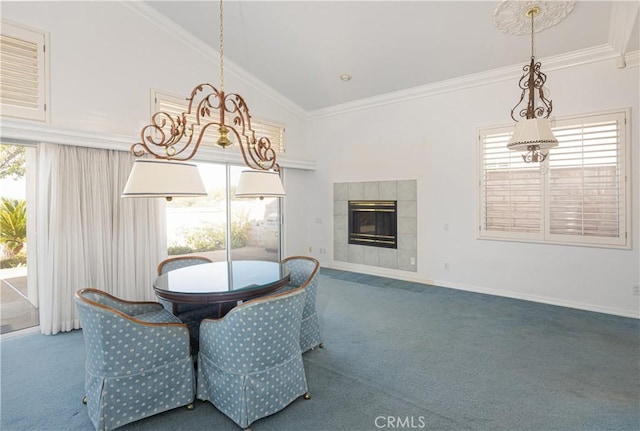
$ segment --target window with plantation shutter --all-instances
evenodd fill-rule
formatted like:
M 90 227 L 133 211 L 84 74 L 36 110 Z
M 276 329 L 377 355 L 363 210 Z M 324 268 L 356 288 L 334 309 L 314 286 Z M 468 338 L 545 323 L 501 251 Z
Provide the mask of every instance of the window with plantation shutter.
M 271 147 L 277 153 L 284 153 L 284 127 L 279 125 L 257 120 L 253 116 L 251 119 L 251 126 L 255 133 L 256 138 L 267 137 L 271 143 Z M 157 112 L 161 111 L 169 114 L 174 118 L 187 111 L 188 105 L 188 100 L 184 97 L 180 97 L 161 92 L 156 90 L 153 95 L 154 101 L 154 106 L 153 111 Z M 216 128 L 210 127 L 205 131 L 205 135 L 201 144 L 206 147 L 216 147 L 215 142 L 217 141 L 219 134 Z M 195 114 L 186 115 L 188 124 L 195 124 Z M 193 132 L 198 134 L 197 125 Z
M 627 122 L 628 110 L 555 120 L 552 129 L 559 142 L 558 146 L 550 150 L 547 160 L 540 164 L 525 164 L 519 152 L 507 150 L 506 146 L 512 132 L 513 126 L 479 130 L 480 150 L 480 212 L 479 237 L 483 238 L 600 246 L 628 247 L 628 211 L 629 193 L 627 181 L 628 163 Z
M 11 117 L 31 120 L 46 121 L 46 84 L 45 74 L 47 61 L 45 45 L 46 35 L 3 21 L 0 37 L 0 101 L 3 117 Z
M 484 200 L 481 210 L 485 228 L 482 232 L 492 232 L 497 236 L 503 236 L 503 233 L 516 232 L 528 237 L 537 237 L 542 228 L 541 215 L 541 206 L 542 184 L 538 167 L 525 163 L 519 154 L 506 149 L 513 127 L 481 132 L 481 139 L 484 143 L 482 150 L 483 177 L 481 181 Z
M 607 238 L 615 245 L 625 234 L 625 173 L 622 147 L 625 140 L 625 113 L 617 113 L 594 118 L 586 117 L 569 120 L 557 120 L 554 132 L 559 142 L 559 146 L 552 150 L 548 163 L 549 191 L 549 233 L 561 240 L 563 236 L 572 236 L 566 240 L 573 241 L 582 237 L 599 237 L 601 242 L 608 243 Z

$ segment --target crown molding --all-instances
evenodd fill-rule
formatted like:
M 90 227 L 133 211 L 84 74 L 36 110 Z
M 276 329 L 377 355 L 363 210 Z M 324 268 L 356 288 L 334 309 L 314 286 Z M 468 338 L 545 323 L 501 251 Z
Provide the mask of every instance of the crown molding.
M 199 55 L 209 59 L 217 65 L 219 65 L 219 52 L 211 47 L 165 16 L 143 2 L 134 2 L 123 0 L 118 0 L 121 4 L 148 21 L 172 37 L 180 41 L 189 48 L 192 49 Z M 237 64 L 225 57 L 224 60 L 224 71 L 269 98 L 298 115 L 305 118 L 307 117 L 307 111 L 265 83 L 254 76 Z M 195 86 L 200 83 L 194 83 Z
M 631 53 L 627 53 L 624 57 L 626 65 L 626 67 L 636 67 L 634 68 L 640 67 L 640 51 L 636 51 Z
M 307 111 L 229 59 L 225 58 L 225 72 L 229 73 L 247 85 L 303 118 L 313 120 L 407 101 L 518 78 L 522 72 L 522 64 L 515 65 L 401 90 L 316 110 Z M 638 53 L 625 53 L 633 26 L 638 14 L 638 2 L 612 2 L 611 21 L 608 43 L 593 47 L 539 60 L 544 64 L 545 71 L 557 70 L 623 57 L 626 61 L 626 67 L 638 67 Z M 218 51 L 209 46 L 165 16 L 144 3 L 119 0 L 121 4 L 159 28 L 174 38 L 179 40 L 198 54 L 210 59 L 218 65 Z
M 522 64 L 519 64 L 478 73 L 425 85 L 402 90 L 338 105 L 309 112 L 309 119 L 319 119 L 352 112 L 429 97 L 436 95 L 485 85 L 510 80 L 516 80 L 522 75 Z M 620 56 L 608 43 L 590 48 L 569 53 L 537 60 L 542 62 L 546 73 L 552 70 L 559 70 L 596 62 L 607 61 Z

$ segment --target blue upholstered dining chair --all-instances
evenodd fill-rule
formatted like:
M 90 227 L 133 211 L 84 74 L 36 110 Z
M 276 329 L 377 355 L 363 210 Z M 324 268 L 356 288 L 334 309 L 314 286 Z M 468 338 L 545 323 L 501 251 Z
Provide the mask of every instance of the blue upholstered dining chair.
M 213 261 L 207 257 L 201 256 L 187 255 L 189 256 L 179 256 L 168 258 L 160 262 L 157 268 L 158 276 L 159 276 L 173 270 L 189 266 L 208 263 L 212 263 Z M 202 306 L 195 305 L 181 304 L 176 311 L 178 313 L 199 308 Z M 158 298 L 160 303 L 169 311 L 174 312 L 172 303 L 161 298 Z
M 174 304 L 162 298 L 157 298 L 166 310 L 170 311 L 189 327 L 191 338 L 192 352 L 195 357 L 197 353 L 198 336 L 200 321 L 206 317 L 218 316 L 218 307 L 211 305 Z M 168 272 L 185 267 L 214 262 L 210 259 L 204 256 L 188 255 L 186 256 L 178 256 L 165 259 L 158 264 L 157 271 L 159 276 Z
M 288 267 L 291 272 L 290 283 L 285 289 L 300 288 L 304 288 L 307 292 L 306 300 L 302 318 L 301 329 L 300 348 L 303 353 L 318 346 L 322 348 L 324 346 L 322 342 L 316 304 L 317 289 L 318 283 L 318 274 L 320 266 L 319 261 L 315 258 L 304 256 L 292 256 L 282 260 L 282 264 Z
M 157 268 L 158 274 L 159 276 L 167 272 L 177 269 L 189 266 L 206 263 L 212 263 L 213 261 L 207 257 L 201 256 L 187 255 L 189 256 L 179 256 L 168 258 L 160 262 Z
M 98 431 L 106 431 L 149 416 L 185 405 L 192 409 L 195 393 L 195 374 L 189 347 L 189 332 L 186 325 L 156 302 L 132 302 L 122 300 L 96 289 L 83 289 L 76 292 L 75 301 L 82 322 L 86 356 L 85 371 L 85 396 L 83 401 L 88 407 L 89 418 Z
M 237 306 L 221 319 L 206 319 L 201 322 L 199 355 L 198 359 L 197 398 L 210 402 L 242 428 L 246 428 L 254 421 L 282 410 L 301 395 L 309 399 L 306 377 L 299 345 L 300 327 L 306 292 L 303 288 L 254 299 Z

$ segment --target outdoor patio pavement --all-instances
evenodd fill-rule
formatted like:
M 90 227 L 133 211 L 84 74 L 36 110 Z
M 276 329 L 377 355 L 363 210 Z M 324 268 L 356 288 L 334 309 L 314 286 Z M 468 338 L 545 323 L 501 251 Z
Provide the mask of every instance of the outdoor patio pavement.
M 38 309 L 31 304 L 27 298 L 27 285 L 26 268 L 16 268 L 18 269 L 0 270 L 0 319 L 1 321 L 0 334 L 4 334 L 15 331 L 39 325 Z

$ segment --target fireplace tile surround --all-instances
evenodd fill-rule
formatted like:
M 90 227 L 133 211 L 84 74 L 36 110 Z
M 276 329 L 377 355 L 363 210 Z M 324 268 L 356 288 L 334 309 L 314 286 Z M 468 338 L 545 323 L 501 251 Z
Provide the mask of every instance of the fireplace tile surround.
M 333 260 L 338 261 L 406 271 L 417 272 L 417 264 L 411 264 L 412 260 L 417 263 L 417 180 L 399 180 L 395 181 L 353 182 L 333 183 L 334 243 Z M 394 249 L 348 244 L 348 200 L 397 200 L 397 220 L 398 248 Z

